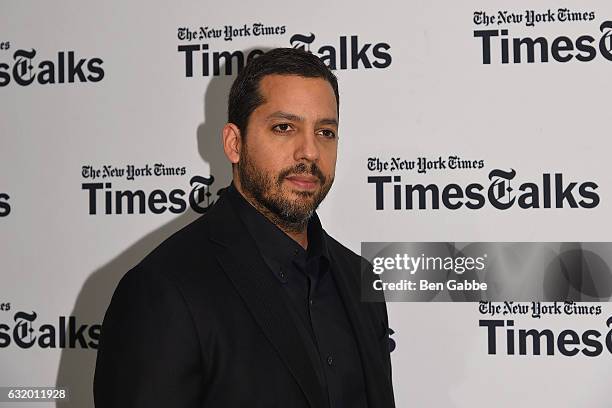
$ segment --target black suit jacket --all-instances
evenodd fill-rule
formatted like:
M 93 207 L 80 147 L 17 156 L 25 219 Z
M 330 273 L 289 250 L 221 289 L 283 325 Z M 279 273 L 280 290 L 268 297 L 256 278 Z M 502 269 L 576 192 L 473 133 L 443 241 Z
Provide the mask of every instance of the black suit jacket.
M 228 199 L 221 196 L 209 212 L 168 239 L 121 279 L 104 318 L 99 345 L 94 382 L 94 398 L 96 408 L 148 408 L 163 407 L 184 408 L 207 407 L 304 407 L 319 408 L 327 406 L 327 396 L 319 385 L 311 359 L 285 302 L 281 288 L 268 268 Z M 361 258 L 325 234 L 331 258 L 331 270 L 355 332 L 362 363 L 369 407 L 394 407 L 387 331 L 388 324 L 385 303 L 360 303 L 360 266 Z

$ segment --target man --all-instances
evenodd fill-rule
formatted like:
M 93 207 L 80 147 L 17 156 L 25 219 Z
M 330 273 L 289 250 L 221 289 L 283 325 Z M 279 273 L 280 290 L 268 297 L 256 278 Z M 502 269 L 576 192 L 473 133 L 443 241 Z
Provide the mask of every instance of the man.
M 96 408 L 145 407 L 312 407 L 394 407 L 387 332 L 388 327 L 385 303 L 360 303 L 360 258 L 324 232 L 315 211 L 330 189 L 334 178 L 338 138 L 338 90 L 336 78 L 316 56 L 300 50 L 277 48 L 251 61 L 236 78 L 229 95 L 228 122 L 222 131 L 224 151 L 233 168 L 233 181 L 209 212 L 168 239 L 121 279 L 106 314 L 101 333 L 94 383 L 94 395 Z

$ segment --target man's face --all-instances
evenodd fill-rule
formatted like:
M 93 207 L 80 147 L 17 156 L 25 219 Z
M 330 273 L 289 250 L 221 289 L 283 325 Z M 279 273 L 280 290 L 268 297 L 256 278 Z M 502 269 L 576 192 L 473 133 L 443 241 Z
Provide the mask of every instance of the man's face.
M 281 227 L 298 230 L 304 227 L 308 220 L 330 189 L 334 179 L 338 138 L 338 117 L 335 94 L 330 84 L 322 78 L 308 78 L 292 75 L 267 75 L 260 81 L 259 90 L 265 102 L 255 109 L 249 118 L 246 137 L 243 135 L 239 161 L 237 167 L 240 184 L 244 194 L 265 212 L 274 217 Z

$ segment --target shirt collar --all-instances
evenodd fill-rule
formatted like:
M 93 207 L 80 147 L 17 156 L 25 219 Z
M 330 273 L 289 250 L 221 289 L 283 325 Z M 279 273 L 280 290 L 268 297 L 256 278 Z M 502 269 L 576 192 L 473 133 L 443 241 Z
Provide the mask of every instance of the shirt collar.
M 308 246 L 306 250 L 267 218 L 247 201 L 232 183 L 228 188 L 226 192 L 250 234 L 254 239 L 261 254 L 272 269 L 277 269 L 271 263 L 285 266 L 299 257 L 308 260 L 321 257 L 328 261 L 329 259 L 324 230 L 316 213 L 310 219 L 307 226 Z

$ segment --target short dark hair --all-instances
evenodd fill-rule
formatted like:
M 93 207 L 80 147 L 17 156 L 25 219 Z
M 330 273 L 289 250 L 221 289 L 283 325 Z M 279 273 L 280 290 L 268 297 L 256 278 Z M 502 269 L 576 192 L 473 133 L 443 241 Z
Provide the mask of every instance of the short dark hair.
M 335 94 L 338 112 L 339 112 L 339 95 L 337 78 L 325 64 L 316 56 L 309 52 L 300 49 L 286 48 L 275 48 L 262 55 L 252 58 L 237 76 L 231 87 L 228 103 L 228 122 L 234 123 L 240 130 L 244 137 L 247 132 L 247 126 L 250 115 L 256 108 L 265 102 L 259 90 L 259 85 L 262 78 L 268 75 L 295 75 L 308 78 L 322 78 L 329 82 Z

